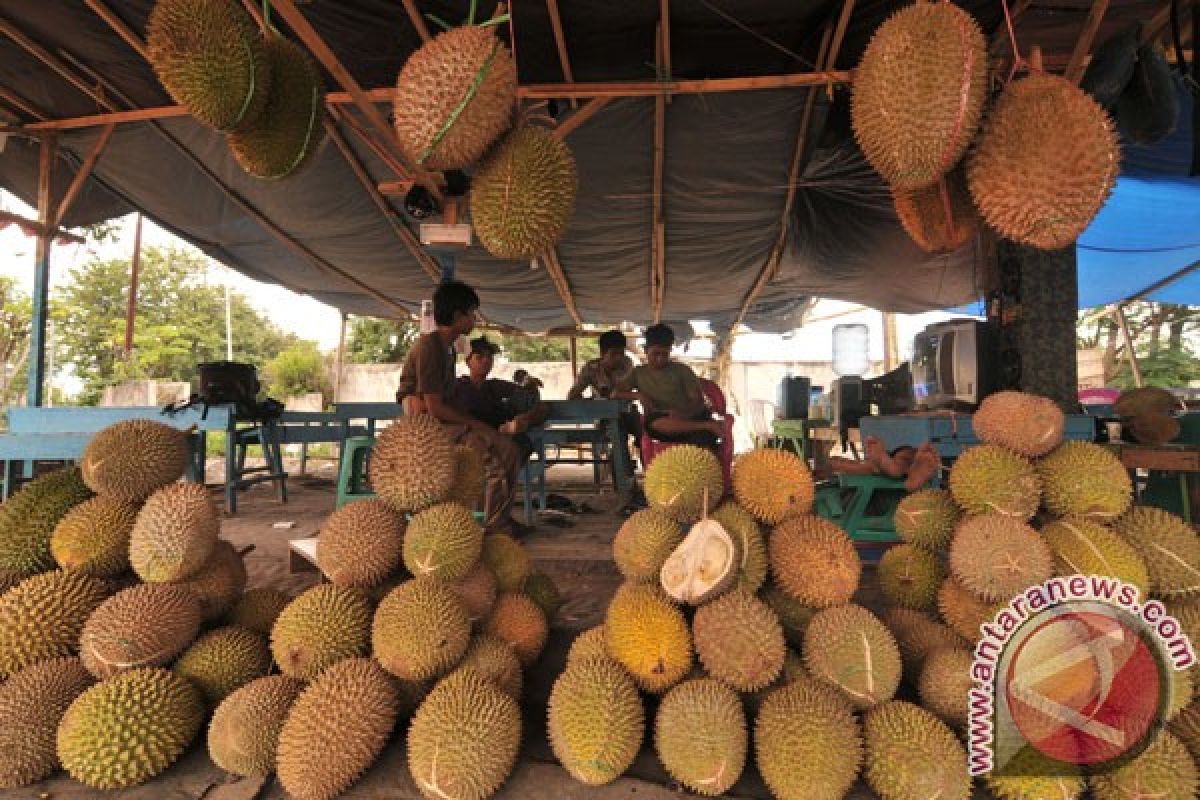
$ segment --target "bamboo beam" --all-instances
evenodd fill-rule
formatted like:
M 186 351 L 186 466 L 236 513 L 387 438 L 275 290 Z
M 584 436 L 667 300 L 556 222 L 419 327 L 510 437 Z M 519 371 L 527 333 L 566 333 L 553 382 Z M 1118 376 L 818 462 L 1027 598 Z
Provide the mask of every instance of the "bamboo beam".
M 571 84 L 575 81 L 569 58 L 559 7 L 558 0 L 546 0 L 553 34 L 560 64 L 564 79 Z M 578 108 L 577 98 L 570 98 L 571 108 Z
M 397 160 L 390 150 L 384 147 L 366 130 L 358 119 L 346 109 L 339 106 L 330 106 L 329 110 L 335 120 L 351 129 L 365 145 L 399 177 L 401 181 L 408 184 L 410 188 L 414 181 L 404 164 Z
M 98 139 L 76 173 L 52 217 L 49 227 L 54 228 L 60 225 L 78 196 L 87 180 L 91 175 L 101 155 L 108 144 L 116 126 L 111 123 L 103 128 Z
M 0 17 L 0 31 L 40 62 L 84 94 L 92 97 L 99 106 L 111 113 L 118 110 L 111 102 L 83 80 L 57 57 L 35 42 L 4 17 Z
M 0 222 L 8 222 L 13 223 L 32 232 L 34 236 L 43 234 L 47 229 L 36 220 L 30 219 L 10 211 L 0 210 Z M 50 231 L 51 239 L 64 239 L 77 244 L 86 244 L 85 238 L 69 232 L 59 227 Z
M 1115 313 L 1123 339 L 1127 356 L 1136 388 L 1144 387 L 1144 379 L 1137 358 L 1127 318 L 1122 305 L 1118 304 L 1115 308 Z
M 546 270 L 563 302 L 566 309 L 576 326 L 582 327 L 583 321 L 574 299 L 570 286 L 560 262 L 559 256 L 556 248 L 552 248 L 543 255 L 541 259 L 546 266 Z
M 27 129 L 34 131 L 55 131 L 70 130 L 114 124 L 120 124 L 191 116 L 185 107 L 179 106 L 163 106 L 91 115 L 80 117 L 44 121 L 26 126 Z
M 662 72 L 658 77 L 662 79 L 671 80 L 673 75 L 672 68 L 669 0 L 660 0 L 660 28 L 659 33 L 661 40 L 661 56 L 660 60 Z M 669 94 L 666 99 L 669 104 L 671 99 Z
M 1109 0 L 1093 0 L 1086 20 L 1077 40 L 1066 69 L 1064 77 L 1077 85 L 1082 78 L 1086 67 L 1086 62 L 1102 21 L 1109 5 Z
M 52 171 L 56 157 L 57 140 L 53 137 L 45 137 L 40 142 L 37 201 L 38 219 L 42 229 L 37 236 L 30 333 L 30 347 L 28 359 L 27 406 L 40 407 L 44 404 L 47 326 L 49 314 L 49 275 L 52 234 Z
M 440 280 L 440 271 L 429 256 L 421 247 L 420 243 L 380 193 L 371 177 L 335 123 L 326 117 L 325 128 L 327 133 L 348 164 L 362 186 L 397 236 L 435 283 Z
M 36 106 L 5 87 L 0 86 L 0 99 L 26 115 L 40 121 L 48 120 L 48 116 L 37 108 Z
M 652 198 L 652 223 L 651 272 L 650 279 L 652 319 L 654 323 L 660 322 L 665 299 L 666 279 L 666 262 L 662 191 L 665 156 L 665 96 L 659 93 L 655 98 L 655 107 L 653 149 Z M 656 32 L 656 67 L 661 64 L 663 42 L 660 27 Z
M 1170 24 L 1171 8 L 1171 0 L 1168 0 L 1165 4 L 1143 27 L 1139 42 L 1142 46 L 1157 40 L 1163 31 Z
M 423 42 L 427 42 L 431 40 L 431 36 L 428 27 L 416 6 L 415 0 L 403 0 L 403 4 L 413 26 Z
M 822 72 L 810 72 L 768 76 L 650 82 L 639 81 L 627 82 L 594 82 L 567 84 L 531 84 L 517 87 L 518 97 L 525 99 L 664 96 L 675 94 L 706 94 L 846 84 L 852 81 L 852 71 L 829 70 Z
M 613 98 L 599 97 L 590 100 L 581 108 L 554 129 L 553 135 L 559 139 L 565 139 L 568 135 L 581 126 L 611 102 Z
M 84 0 L 85 5 L 104 21 L 111 29 L 145 60 L 149 60 L 146 46 L 139 36 L 100 0 Z
M 274 0 L 273 7 L 276 13 L 286 21 L 296 36 L 327 70 L 332 74 L 339 85 L 347 92 L 381 140 L 407 169 L 409 175 L 428 190 L 440 203 L 443 199 L 441 190 L 433 175 L 410 163 L 405 156 L 394 131 L 372 100 L 295 5 L 294 0 Z

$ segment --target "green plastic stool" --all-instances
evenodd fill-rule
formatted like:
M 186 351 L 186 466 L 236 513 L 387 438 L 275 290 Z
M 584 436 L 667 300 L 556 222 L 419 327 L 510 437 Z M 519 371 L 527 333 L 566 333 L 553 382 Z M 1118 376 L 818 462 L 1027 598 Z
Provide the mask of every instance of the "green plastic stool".
M 825 483 L 818 487 L 814 504 L 816 514 L 837 524 L 857 543 L 886 544 L 898 543 L 900 539 L 895 531 L 894 514 L 896 506 L 907 493 L 903 480 L 871 475 L 841 475 L 836 483 Z

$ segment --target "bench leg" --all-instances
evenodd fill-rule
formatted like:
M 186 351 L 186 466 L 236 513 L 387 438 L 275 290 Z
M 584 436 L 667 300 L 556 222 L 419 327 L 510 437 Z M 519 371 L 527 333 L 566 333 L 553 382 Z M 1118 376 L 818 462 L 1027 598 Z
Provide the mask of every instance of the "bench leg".
M 226 443 L 225 474 L 226 513 L 232 516 L 237 513 L 237 486 L 240 475 L 238 468 L 236 431 L 228 431 Z

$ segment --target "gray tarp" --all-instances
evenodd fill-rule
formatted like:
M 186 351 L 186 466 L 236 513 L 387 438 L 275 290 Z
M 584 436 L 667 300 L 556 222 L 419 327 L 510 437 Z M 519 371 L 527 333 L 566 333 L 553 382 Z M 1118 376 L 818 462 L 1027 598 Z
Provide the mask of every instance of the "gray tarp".
M 119 125 L 84 195 L 66 222 L 79 225 L 138 208 L 221 261 L 257 279 L 277 282 L 353 313 L 393 315 L 385 304 L 291 252 L 243 212 L 162 133 L 166 131 L 228 187 L 317 255 L 412 309 L 430 293 L 431 281 L 397 239 L 332 143 L 327 141 L 304 171 L 282 182 L 261 182 L 244 175 L 228 155 L 222 137 L 187 118 Z M 803 89 L 676 97 L 667 107 L 664 190 L 667 278 L 664 318 L 707 318 L 727 328 L 775 243 L 804 95 Z M 830 107 L 823 92 L 817 116 L 831 118 L 800 182 L 781 269 L 746 321 L 757 330 L 794 328 L 808 296 L 837 297 L 899 312 L 953 306 L 976 297 L 981 255 L 973 245 L 951 256 L 928 258 L 911 244 L 895 220 L 886 189 L 852 144 L 847 132 L 844 89 Z M 647 321 L 650 315 L 653 99 L 617 100 L 567 138 L 579 161 L 580 189 L 577 211 L 559 251 L 579 309 L 588 322 Z M 673 57 L 677 77 L 716 77 L 801 71 L 810 67 L 762 41 L 764 35 L 811 60 L 821 23 L 842 4 L 772 0 L 736 3 L 680 0 L 672 4 Z M 141 107 L 169 103 L 147 65 L 77 0 L 8 0 L 2 13 L 39 43 L 64 52 L 104 77 Z M 646 0 L 574 0 L 563 7 L 576 78 L 582 80 L 649 79 L 657 5 Z M 300 7 L 365 86 L 388 85 L 416 41 L 399 2 L 315 0 Z M 480 288 L 489 318 L 534 332 L 572 323 L 544 269 L 493 259 L 477 246 L 459 260 L 458 275 Z M 0 82 L 55 118 L 96 113 L 96 104 L 0 36 Z M 561 81 L 543 2 L 519 2 L 516 48 L 522 82 Z M 0 158 L 0 185 L 31 203 L 36 195 L 37 145 L 14 137 Z M 839 67 L 851 65 L 889 3 L 859 2 Z M 58 185 L 63 186 L 98 134 L 91 129 L 64 134 L 59 145 L 74 163 L 60 162 Z M 108 5 L 140 32 L 151 4 L 145 0 L 113 0 Z M 345 134 L 377 181 L 394 178 L 349 130 Z M 726 8 L 760 35 L 752 37 L 713 14 L 711 6 Z M 467 3 L 421 3 L 451 19 L 463 16 Z

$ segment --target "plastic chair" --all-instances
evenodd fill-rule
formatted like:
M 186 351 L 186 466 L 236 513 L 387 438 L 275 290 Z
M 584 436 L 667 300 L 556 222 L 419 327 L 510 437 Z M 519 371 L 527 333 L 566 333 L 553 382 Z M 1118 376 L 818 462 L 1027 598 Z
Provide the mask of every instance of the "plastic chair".
M 778 416 L 778 407 L 770 401 L 759 399 L 750 399 L 749 404 L 749 423 L 755 447 L 769 447 L 774 439 L 770 423 Z M 771 412 L 769 420 L 766 413 L 769 407 Z
M 734 417 L 726 413 L 726 399 L 724 393 L 716 383 L 711 380 L 700 378 L 701 388 L 713 411 L 724 416 L 725 424 L 725 431 L 717 452 L 717 457 L 721 464 L 725 484 L 727 488 L 731 486 L 731 474 L 733 458 L 733 431 Z M 648 469 L 654 458 L 661 452 L 675 445 L 675 443 L 665 442 L 652 438 L 648 430 L 644 428 L 641 444 L 641 453 L 644 464 L 644 468 Z

